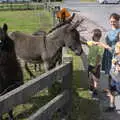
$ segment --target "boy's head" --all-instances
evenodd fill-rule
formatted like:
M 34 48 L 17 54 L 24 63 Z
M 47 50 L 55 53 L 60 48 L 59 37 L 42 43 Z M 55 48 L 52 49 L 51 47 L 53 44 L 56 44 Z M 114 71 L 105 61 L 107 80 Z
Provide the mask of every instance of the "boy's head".
M 97 42 L 99 41 L 102 35 L 102 33 L 100 29 L 95 29 L 94 28 L 93 33 L 92 39 Z
M 115 48 L 115 52 L 116 54 L 120 54 L 120 41 L 116 43 Z

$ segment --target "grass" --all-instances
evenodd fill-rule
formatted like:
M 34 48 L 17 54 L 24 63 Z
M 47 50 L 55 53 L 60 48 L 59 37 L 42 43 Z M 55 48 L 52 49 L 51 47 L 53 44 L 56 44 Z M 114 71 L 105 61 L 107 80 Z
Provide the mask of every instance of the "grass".
M 79 69 L 82 68 L 82 62 L 80 58 L 81 57 L 76 56 L 71 52 L 69 53 L 73 55 L 73 81 L 72 85 L 73 93 L 73 103 L 71 120 L 98 120 L 99 114 L 99 107 L 98 103 L 92 100 L 88 92 L 87 81 L 87 75 L 85 71 Z M 15 31 L 17 30 L 22 31 L 28 33 L 32 33 L 38 29 L 41 29 L 47 31 L 51 28 L 52 24 L 52 18 L 50 17 L 50 13 L 49 13 L 45 11 L 8 11 L 6 12 L 0 12 L 1 17 L 0 18 L 0 25 L 4 24 L 2 23 L 7 23 L 9 28 L 9 31 Z M 46 89 L 45 90 L 39 93 L 38 93 L 34 96 L 25 104 L 15 107 L 14 111 L 14 115 L 16 118 L 16 120 L 26 120 L 26 118 L 36 111 L 39 108 L 49 101 L 52 97 L 48 95 L 48 93 Z M 29 80 L 29 76 L 28 76 L 25 71 L 24 74 L 25 81 Z M 4 120 L 7 120 L 7 114 L 4 115 Z M 33 73 L 37 75 L 41 74 L 41 72 L 37 72 L 36 74 L 35 72 Z M 33 69 L 33 66 L 30 67 Z
M 38 29 L 39 29 L 43 30 L 48 31 L 49 27 L 50 29 L 52 25 L 52 18 L 50 16 L 51 14 L 50 13 L 43 10 L 42 11 L 40 10 L 34 10 L 30 11 L 1 11 L 0 14 L 1 15 L 0 18 L 0 25 L 4 24 L 2 23 L 7 23 L 9 27 L 9 31 L 22 31 L 28 33 L 32 33 Z

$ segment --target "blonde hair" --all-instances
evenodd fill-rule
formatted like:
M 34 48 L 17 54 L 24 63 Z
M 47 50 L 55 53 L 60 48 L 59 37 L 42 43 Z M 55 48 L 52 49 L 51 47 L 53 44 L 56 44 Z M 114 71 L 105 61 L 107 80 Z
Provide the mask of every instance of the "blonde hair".
M 120 50 L 120 41 L 118 42 L 117 42 L 115 47 L 119 48 Z
M 115 48 L 116 49 L 119 51 L 115 54 L 120 53 L 120 41 L 116 43 Z M 116 52 L 116 51 L 115 50 L 115 52 Z

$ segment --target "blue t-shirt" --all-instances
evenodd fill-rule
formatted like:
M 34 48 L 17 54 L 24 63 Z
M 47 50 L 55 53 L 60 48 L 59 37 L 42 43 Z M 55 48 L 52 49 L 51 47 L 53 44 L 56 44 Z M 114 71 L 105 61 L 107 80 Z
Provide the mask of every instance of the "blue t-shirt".
M 111 30 L 108 32 L 107 33 L 106 37 L 107 35 L 106 39 L 106 43 L 112 47 L 114 50 L 114 47 L 117 41 L 117 35 L 120 31 L 120 27 L 119 29 Z
M 117 41 L 117 38 L 116 40 L 118 32 L 120 32 L 120 27 L 119 29 L 111 30 L 107 32 L 106 37 L 106 43 L 110 46 L 112 47 L 112 52 L 106 49 L 105 50 L 103 55 L 102 66 L 102 70 L 105 71 L 106 74 L 110 74 L 109 73 L 111 66 L 111 62 L 114 52 L 115 45 Z

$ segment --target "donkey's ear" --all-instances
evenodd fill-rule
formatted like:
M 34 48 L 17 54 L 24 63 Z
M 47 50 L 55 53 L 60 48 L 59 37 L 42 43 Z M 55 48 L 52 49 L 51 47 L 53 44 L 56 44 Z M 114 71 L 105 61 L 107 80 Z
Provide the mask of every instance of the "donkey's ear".
M 72 30 L 78 27 L 84 20 L 83 18 L 81 21 L 77 20 L 78 21 L 74 23 L 70 26 L 69 26 L 68 30 Z
M 8 29 L 8 27 L 6 23 L 5 22 L 3 25 L 3 29 L 6 33 Z
M 71 17 L 67 20 L 65 21 L 70 22 L 71 22 L 75 16 L 77 14 L 73 13 Z

